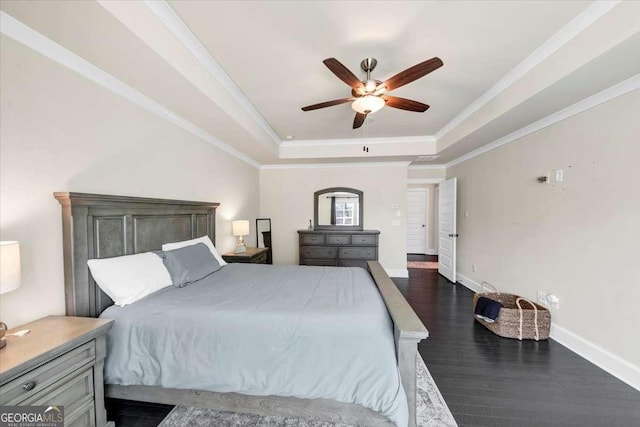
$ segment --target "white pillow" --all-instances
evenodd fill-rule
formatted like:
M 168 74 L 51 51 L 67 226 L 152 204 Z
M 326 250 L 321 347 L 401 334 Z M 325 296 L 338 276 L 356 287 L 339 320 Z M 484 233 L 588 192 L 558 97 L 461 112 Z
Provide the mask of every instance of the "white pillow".
M 133 303 L 156 291 L 172 285 L 172 280 L 160 257 L 151 252 L 110 258 L 88 260 L 87 264 L 95 281 L 102 290 L 106 294 L 113 300 L 116 305 L 123 306 Z
M 203 236 L 195 239 L 178 242 L 163 244 L 161 250 L 166 251 L 177 249 L 188 246 L 194 245 L 200 243 L 204 243 L 209 249 L 218 262 L 220 266 L 224 266 L 227 264 L 217 251 L 211 240 L 208 236 Z

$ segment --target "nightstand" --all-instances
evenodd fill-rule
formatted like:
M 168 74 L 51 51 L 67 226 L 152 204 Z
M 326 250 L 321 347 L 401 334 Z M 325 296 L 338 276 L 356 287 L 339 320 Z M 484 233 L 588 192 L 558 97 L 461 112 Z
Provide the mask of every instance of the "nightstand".
M 266 264 L 267 258 L 267 254 L 270 248 L 263 248 L 247 247 L 246 252 L 242 253 L 238 253 L 230 252 L 223 254 L 222 257 L 226 262 L 231 263 L 247 263 L 262 264 Z
M 92 318 L 57 316 L 50 316 L 9 330 L 7 334 L 26 329 L 32 330 L 29 334 L 19 337 L 7 336 L 7 346 L 0 351 L 0 405 L 47 405 L 64 406 L 64 426 L 113 426 L 113 423 L 107 423 L 104 402 L 103 370 L 106 353 L 106 332 L 111 328 L 113 320 Z

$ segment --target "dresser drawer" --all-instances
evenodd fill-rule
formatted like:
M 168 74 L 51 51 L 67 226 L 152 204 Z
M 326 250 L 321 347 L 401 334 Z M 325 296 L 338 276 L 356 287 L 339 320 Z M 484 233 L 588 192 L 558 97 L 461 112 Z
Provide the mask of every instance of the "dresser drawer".
M 338 245 L 350 245 L 351 243 L 351 236 L 349 235 L 328 235 L 326 236 L 327 244 Z
M 300 258 L 314 258 L 329 259 L 333 259 L 337 258 L 338 249 L 335 247 L 322 247 L 302 246 L 301 251 Z
M 335 260 L 321 259 L 301 259 L 300 261 L 300 265 L 317 266 L 337 266 L 338 264 L 339 263 Z
M 267 257 L 267 253 L 263 253 L 251 259 L 251 263 L 260 264 L 265 264 L 266 262 Z
M 366 269 L 368 268 L 367 261 L 361 260 L 339 260 L 338 262 L 339 266 L 346 267 L 360 267 Z
M 344 247 L 340 248 L 339 255 L 340 259 L 347 259 L 370 260 L 377 260 L 377 251 L 375 247 Z
M 88 403 L 90 404 L 85 404 L 79 409 L 73 412 L 67 412 L 65 407 L 65 427 L 95 427 L 96 423 L 95 408 L 93 402 Z
M 91 341 L 18 377 L 13 380 L 8 382 L 0 387 L 0 404 L 5 405 L 11 405 L 18 404 L 43 390 L 57 381 L 88 364 L 92 363 L 95 359 L 95 348 L 94 341 Z
M 52 386 L 21 402 L 21 405 L 49 405 L 64 406 L 65 414 L 70 414 L 77 410 L 88 402 L 93 402 L 94 394 L 93 381 L 93 369 L 89 368 L 76 375 L 73 374 L 60 380 Z
M 376 243 L 376 235 L 352 235 L 351 238 L 351 244 L 354 245 L 375 245 Z
M 321 245 L 325 244 L 325 235 L 321 234 L 305 234 L 301 235 L 301 244 L 304 245 Z

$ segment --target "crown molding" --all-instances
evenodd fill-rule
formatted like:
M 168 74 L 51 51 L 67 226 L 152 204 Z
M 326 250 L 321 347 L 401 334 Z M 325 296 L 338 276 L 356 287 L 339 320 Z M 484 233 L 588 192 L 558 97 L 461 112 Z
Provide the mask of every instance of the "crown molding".
M 231 155 L 257 168 L 260 164 L 228 144 L 215 137 L 199 127 L 101 69 L 31 28 L 3 11 L 0 11 L 0 32 L 5 35 L 26 46 L 48 58 L 122 97 L 150 112 L 162 118 Z
M 596 0 L 581 13 L 571 20 L 567 24 L 535 50 L 511 70 L 500 80 L 486 92 L 473 102 L 435 134 L 436 139 L 440 139 L 507 89 L 534 68 L 540 64 L 599 19 L 621 3 L 621 0 Z
M 347 145 L 364 145 L 387 144 L 414 143 L 436 143 L 436 138 L 430 134 L 425 136 L 386 137 L 372 138 L 356 138 L 334 139 L 301 140 L 291 141 L 283 141 L 281 144 L 282 147 L 309 146 L 324 146 Z
M 391 162 L 362 162 L 340 163 L 321 163 L 299 164 L 264 164 L 260 166 L 261 170 L 292 169 L 312 169 L 335 168 L 373 167 L 407 167 L 410 162 L 408 161 L 393 161 Z
M 202 43 L 165 0 L 142 0 L 146 6 L 169 30 L 213 77 L 216 80 L 223 86 L 234 99 L 267 134 L 277 144 L 281 144 L 282 140 L 242 91 L 214 58 Z
M 407 179 L 407 184 L 438 184 L 443 182 L 447 179 L 445 178 L 411 178 Z
M 414 170 L 422 170 L 441 169 L 446 169 L 446 165 L 444 164 L 430 164 L 428 165 L 409 165 L 409 169 Z
M 468 153 L 461 156 L 447 163 L 446 166 L 448 168 L 498 148 L 506 144 L 516 142 L 526 136 L 566 119 L 602 104 L 627 93 L 640 89 L 640 73 L 632 77 L 606 89 L 539 120 Z

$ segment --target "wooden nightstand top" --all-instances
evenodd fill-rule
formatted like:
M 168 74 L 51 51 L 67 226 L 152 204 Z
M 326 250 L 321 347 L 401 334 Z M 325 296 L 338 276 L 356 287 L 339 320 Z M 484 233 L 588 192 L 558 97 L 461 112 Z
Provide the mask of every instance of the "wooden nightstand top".
M 222 255 L 223 259 L 228 262 L 243 262 L 247 263 L 251 262 L 255 258 L 267 253 L 270 248 L 265 248 L 247 247 L 245 252 L 241 253 L 229 252 Z
M 26 329 L 31 329 L 30 333 L 21 337 L 7 336 L 7 346 L 0 350 L 0 378 L 11 375 L 13 371 L 28 363 L 34 363 L 39 359 L 46 360 L 58 353 L 63 353 L 71 348 L 74 342 L 80 343 L 105 333 L 110 329 L 113 319 L 107 319 L 61 316 L 49 316 L 9 330 L 7 334 Z

